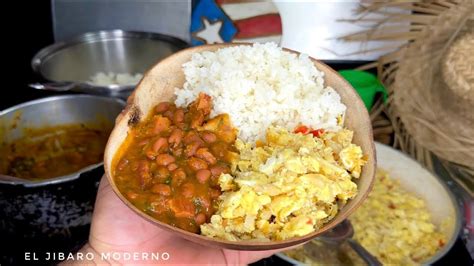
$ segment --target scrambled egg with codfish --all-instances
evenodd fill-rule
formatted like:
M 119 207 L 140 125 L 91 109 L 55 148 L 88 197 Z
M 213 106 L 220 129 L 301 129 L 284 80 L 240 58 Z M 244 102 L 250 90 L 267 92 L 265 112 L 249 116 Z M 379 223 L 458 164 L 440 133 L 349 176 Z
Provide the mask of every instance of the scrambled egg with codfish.
M 343 205 L 357 194 L 357 185 L 351 179 L 359 177 L 366 160 L 360 147 L 352 143 L 353 132 L 346 129 L 335 132 L 327 132 L 318 137 L 292 133 L 280 128 L 268 128 L 266 142 L 257 146 L 237 140 L 236 146 L 240 153 L 239 158 L 233 164 L 232 174 L 221 174 L 219 181 L 223 193 L 220 197 L 220 204 L 216 213 L 211 218 L 211 222 L 201 225 L 201 234 L 211 237 L 229 240 L 282 240 L 305 235 L 316 230 L 334 217 Z
M 376 256 L 385 264 L 410 265 L 417 265 L 434 255 L 445 243 L 447 237 L 442 233 L 444 226 L 448 226 L 452 221 L 449 219 L 444 220 L 438 229 L 432 222 L 430 213 L 423 199 L 418 198 L 403 189 L 397 180 L 392 180 L 385 171 L 378 169 L 375 184 L 373 189 L 364 203 L 350 218 L 355 230 L 354 238 Z
M 375 256 L 385 265 L 419 265 L 432 257 L 443 247 L 447 240 L 446 227 L 453 223 L 452 217 L 448 217 L 437 227 L 432 221 L 431 216 L 424 200 L 409 192 L 404 190 L 397 180 L 393 179 L 382 169 L 378 169 L 373 189 L 366 200 L 350 218 L 355 232 L 354 238 Z M 337 249 L 332 245 L 321 240 L 312 240 L 321 248 L 317 251 L 321 254 L 321 260 L 315 260 L 307 254 L 303 247 L 285 251 L 285 254 L 307 265 L 359 265 L 364 264 L 360 257 L 345 242 Z

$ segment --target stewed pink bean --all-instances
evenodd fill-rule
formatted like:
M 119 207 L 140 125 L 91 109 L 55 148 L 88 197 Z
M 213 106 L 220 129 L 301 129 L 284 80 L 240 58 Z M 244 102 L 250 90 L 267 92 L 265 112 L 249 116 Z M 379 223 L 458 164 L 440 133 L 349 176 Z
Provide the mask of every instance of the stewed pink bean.
M 217 140 L 217 136 L 214 133 L 210 132 L 205 132 L 201 134 L 202 139 L 206 142 L 208 143 L 212 143 L 216 141 Z
M 199 182 L 203 184 L 207 182 L 211 176 L 211 171 L 207 169 L 201 169 L 196 172 L 196 177 Z
M 152 147 L 152 151 L 156 153 L 163 151 L 165 151 L 168 147 L 168 140 L 166 138 L 162 137 L 158 139 L 154 142 L 154 143 Z
M 173 118 L 173 122 L 176 124 L 182 123 L 184 120 L 184 110 L 182 108 L 178 108 L 175 112 Z
M 171 104 L 170 102 L 162 102 L 160 103 L 156 106 L 155 111 L 158 113 L 162 113 L 166 111 L 170 108 Z
M 156 163 L 159 165 L 167 166 L 168 165 L 174 162 L 175 162 L 175 158 L 171 155 L 167 154 L 161 154 L 157 156 L 156 157 Z
M 180 129 L 177 128 L 173 130 L 169 138 L 168 137 L 168 142 L 173 144 L 173 147 L 177 147 L 180 144 L 183 137 L 183 131 Z

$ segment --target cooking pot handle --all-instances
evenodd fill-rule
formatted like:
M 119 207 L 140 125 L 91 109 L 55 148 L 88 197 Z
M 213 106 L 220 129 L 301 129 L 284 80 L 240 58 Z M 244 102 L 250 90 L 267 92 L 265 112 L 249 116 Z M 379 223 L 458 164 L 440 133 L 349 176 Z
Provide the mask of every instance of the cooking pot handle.
M 68 91 L 75 87 L 75 84 L 70 82 L 56 82 L 54 83 L 35 83 L 29 84 L 29 87 L 40 90 L 44 90 L 61 91 Z
M 354 251 L 370 266 L 382 266 L 382 263 L 361 245 L 358 242 L 351 238 L 350 237 L 347 241 Z

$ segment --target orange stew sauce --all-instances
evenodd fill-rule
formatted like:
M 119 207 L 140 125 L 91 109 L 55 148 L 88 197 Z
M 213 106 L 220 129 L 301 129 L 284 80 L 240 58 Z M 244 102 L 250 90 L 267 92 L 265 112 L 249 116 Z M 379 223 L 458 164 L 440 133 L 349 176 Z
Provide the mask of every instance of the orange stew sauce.
M 237 131 L 231 126 L 230 120 L 227 114 L 221 114 L 209 120 L 212 104 L 210 96 L 201 93 L 198 98 L 186 108 L 179 108 L 169 102 L 162 102 L 155 107 L 149 117 L 132 128 L 125 142 L 118 154 L 118 158 L 114 158 L 114 177 L 119 190 L 129 201 L 139 209 L 154 218 L 166 223 L 194 233 L 199 233 L 199 226 L 204 223 L 209 222 L 210 218 L 217 208 L 217 200 L 221 193 L 218 183 L 218 178 L 222 173 L 230 173 L 230 163 L 237 154 L 234 145 Z
M 11 143 L 0 145 L 0 173 L 31 180 L 40 180 L 57 177 L 73 173 L 78 171 L 85 167 L 102 162 L 103 157 L 103 153 L 110 131 L 111 130 L 98 130 L 83 124 L 75 124 L 71 125 L 64 125 L 52 127 L 36 128 L 27 129 L 24 137 Z

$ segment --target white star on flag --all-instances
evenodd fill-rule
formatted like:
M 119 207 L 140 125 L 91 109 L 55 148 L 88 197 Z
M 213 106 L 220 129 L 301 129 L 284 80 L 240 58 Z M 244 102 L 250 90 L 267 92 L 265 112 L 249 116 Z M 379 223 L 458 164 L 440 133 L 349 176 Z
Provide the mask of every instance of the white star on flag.
M 196 37 L 203 39 L 207 44 L 219 43 L 223 43 L 224 42 L 219 34 L 220 29 L 222 25 L 222 21 L 217 21 L 211 24 L 207 19 L 208 18 L 204 18 L 202 19 L 204 26 L 204 28 L 200 31 L 196 33 Z

